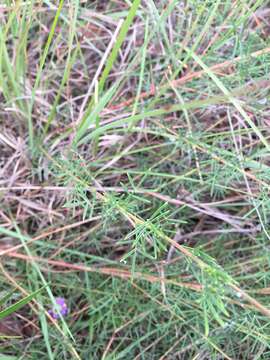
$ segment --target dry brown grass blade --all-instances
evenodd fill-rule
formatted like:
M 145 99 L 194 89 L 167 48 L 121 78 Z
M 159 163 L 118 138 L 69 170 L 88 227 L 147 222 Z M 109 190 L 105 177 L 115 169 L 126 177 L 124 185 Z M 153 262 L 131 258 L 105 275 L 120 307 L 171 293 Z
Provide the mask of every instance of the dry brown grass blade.
M 128 270 L 112 267 L 92 267 L 76 264 L 69 263 L 59 260 L 50 260 L 35 256 L 30 257 L 24 254 L 15 252 L 9 252 L 6 256 L 17 258 L 22 260 L 31 262 L 32 260 L 36 261 L 40 263 L 45 263 L 52 266 L 57 267 L 63 268 L 76 271 L 92 272 L 107 275 L 114 276 L 126 279 L 133 279 L 144 280 L 153 283 L 165 283 L 189 289 L 196 291 L 201 291 L 202 287 L 200 284 L 194 283 L 178 282 L 178 281 L 166 279 L 152 275 L 144 274 L 140 272 L 132 272 Z
M 89 219 L 81 221 L 71 224 L 58 228 L 47 231 L 35 237 L 27 242 L 27 246 L 28 245 L 36 241 L 47 237 L 51 235 L 74 228 L 78 227 L 96 220 L 100 219 L 100 216 L 99 216 Z M 13 252 L 20 249 L 24 247 L 24 245 L 22 244 L 18 244 L 18 245 L 11 247 L 9 247 L 0 251 L 0 256 L 7 255 L 8 253 Z
M 152 88 L 150 91 L 142 92 L 139 97 L 139 100 L 145 99 L 156 95 L 160 89 L 161 90 L 170 86 L 170 84 L 176 87 L 185 84 L 190 81 L 196 78 L 199 78 L 205 75 L 205 70 L 201 70 L 195 72 L 189 73 L 178 79 L 174 80 L 167 84 L 163 85 L 159 87 Z M 242 60 L 243 58 L 241 55 L 231 60 L 228 60 L 218 64 L 214 65 L 208 68 L 214 72 L 220 71 L 221 69 L 225 69 L 229 67 Z M 135 97 L 131 98 L 118 104 L 112 105 L 108 108 L 111 110 L 116 110 L 124 107 L 128 107 L 130 105 L 135 101 Z M 255 58 L 260 56 L 266 54 L 270 53 L 270 47 L 251 53 L 250 56 Z
M 56 260 L 49 260 L 39 257 L 34 256 L 30 257 L 24 254 L 13 252 L 9 252 L 8 256 L 20 259 L 29 262 L 33 260 L 41 263 L 45 263 L 52 266 L 57 267 L 64 268 L 69 270 L 100 273 L 101 274 L 118 277 L 131 280 L 135 279 L 147 281 L 153 283 L 159 283 L 162 285 L 164 283 L 173 285 L 184 288 L 198 292 L 202 291 L 202 287 L 200 284 L 187 282 L 180 282 L 173 280 L 166 279 L 163 277 L 158 277 L 153 275 L 143 274 L 139 272 L 135 272 L 133 273 L 128 270 L 110 267 L 91 267 L 77 264 L 73 264 L 62 261 Z M 239 296 L 246 300 L 250 304 L 252 309 L 258 311 L 264 315 L 270 318 L 270 310 L 263 305 L 237 286 L 231 284 L 231 288 L 235 290 Z M 182 253 L 184 248 L 172 240 L 176 248 L 181 248 Z M 185 255 L 189 256 L 191 253 L 187 250 Z M 237 301 L 236 305 L 242 306 L 244 305 Z M 233 300 L 229 299 L 229 302 L 235 303 Z

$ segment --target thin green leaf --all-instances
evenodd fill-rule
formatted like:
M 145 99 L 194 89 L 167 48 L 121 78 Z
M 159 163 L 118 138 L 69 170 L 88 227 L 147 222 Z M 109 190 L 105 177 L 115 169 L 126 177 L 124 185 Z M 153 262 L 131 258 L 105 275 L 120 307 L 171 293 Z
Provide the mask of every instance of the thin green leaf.
M 12 290 L 3 296 L 0 300 L 0 306 L 4 304 L 4 302 L 5 304 L 7 300 L 10 299 L 13 294 L 16 290 L 17 289 L 14 289 Z
M 1 311 L 0 312 L 0 319 L 2 319 L 13 313 L 17 311 L 21 308 L 27 304 L 42 291 L 45 287 L 44 285 L 43 287 L 34 292 L 20 300 L 14 304 L 5 309 Z

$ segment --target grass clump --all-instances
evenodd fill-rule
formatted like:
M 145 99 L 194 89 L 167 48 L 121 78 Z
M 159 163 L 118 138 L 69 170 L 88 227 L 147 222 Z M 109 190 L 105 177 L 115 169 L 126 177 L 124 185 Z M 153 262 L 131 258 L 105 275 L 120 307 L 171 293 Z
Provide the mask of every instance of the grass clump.
M 0 210 L 1 300 L 1 314 L 5 308 L 13 310 L 0 323 L 0 358 L 50 359 L 269 359 L 269 296 L 269 94 L 270 82 L 269 5 L 264 1 L 202 1 L 198 0 L 174 1 L 36 1 L 27 2 L 4 2 L 0 7 L 0 88 L 1 94 L 0 171 Z M 59 298 L 65 300 L 69 311 L 55 310 Z M 25 299 L 22 307 L 15 307 L 19 299 Z

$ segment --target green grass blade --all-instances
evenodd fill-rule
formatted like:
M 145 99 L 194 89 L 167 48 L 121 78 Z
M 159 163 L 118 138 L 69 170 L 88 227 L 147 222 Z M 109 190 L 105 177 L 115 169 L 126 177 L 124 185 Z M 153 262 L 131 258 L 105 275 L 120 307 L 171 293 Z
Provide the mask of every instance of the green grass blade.
M 63 91 L 66 84 L 68 80 L 72 67 L 75 62 L 77 56 L 79 45 L 78 43 L 77 47 L 73 50 L 72 49 L 73 41 L 76 35 L 76 21 L 77 21 L 79 5 L 78 0 L 76 0 L 74 5 L 72 6 L 72 10 L 74 6 L 74 9 L 71 14 L 71 27 L 69 35 L 68 48 L 68 53 L 64 71 L 61 83 L 56 96 L 48 117 L 46 124 L 44 128 L 44 135 L 46 135 L 56 113 L 56 109 Z
M 44 285 L 43 287 L 34 292 L 20 300 L 16 302 L 16 303 L 1 311 L 0 312 L 0 320 L 4 318 L 17 311 L 27 304 L 41 292 L 45 287 Z
M 34 129 L 32 119 L 32 111 L 35 99 L 36 92 L 41 80 L 42 73 L 46 60 L 53 38 L 55 31 L 61 12 L 64 2 L 64 0 L 60 0 L 59 5 L 56 12 L 53 23 L 51 27 L 49 35 L 47 40 L 45 46 L 42 56 L 40 60 L 39 68 L 37 74 L 33 89 L 32 88 L 31 99 L 30 108 L 28 118 L 29 140 L 29 145 L 32 152 L 34 149 Z
M 118 35 L 116 41 L 108 58 L 104 69 L 101 75 L 100 79 L 98 83 L 98 93 L 101 95 L 103 92 L 104 86 L 116 59 L 121 46 L 125 39 L 128 31 L 136 14 L 138 8 L 140 4 L 141 0 L 135 0 L 131 6 L 127 16 L 123 23 Z M 93 98 L 89 103 L 85 111 L 85 113 L 82 119 L 82 123 L 88 117 L 94 104 Z
M 117 56 L 120 48 L 126 37 L 128 31 L 136 14 L 138 8 L 141 2 L 141 0 L 134 0 L 126 18 L 122 26 L 118 36 L 115 44 L 109 57 L 108 58 L 107 62 L 100 79 L 99 82 L 99 93 L 102 93 L 105 82 L 113 66 Z
M 232 94 L 225 86 L 222 82 L 215 74 L 201 59 L 197 54 L 191 50 L 187 48 L 185 48 L 186 52 L 191 55 L 196 62 L 201 66 L 218 87 L 235 107 L 243 117 L 268 150 L 269 152 L 270 148 L 270 145 L 259 129 L 253 122 L 250 118 L 249 116 L 242 106 L 240 101 L 233 96 Z
M 86 132 L 91 124 L 95 124 L 98 125 L 99 123 L 97 120 L 99 117 L 102 110 L 104 109 L 115 93 L 118 87 L 119 82 L 117 82 L 106 92 L 103 95 L 99 100 L 98 102 L 91 113 L 87 117 L 83 118 L 79 126 L 74 139 L 73 144 L 75 146 L 82 143 L 83 142 L 85 142 L 86 138 L 82 139 L 85 135 Z M 92 137 L 93 139 L 99 136 L 99 127 L 96 127 L 96 132 L 94 136 Z
M 17 289 L 14 289 L 12 290 L 6 294 L 1 298 L 0 299 L 0 306 L 1 306 L 13 295 L 16 290 Z

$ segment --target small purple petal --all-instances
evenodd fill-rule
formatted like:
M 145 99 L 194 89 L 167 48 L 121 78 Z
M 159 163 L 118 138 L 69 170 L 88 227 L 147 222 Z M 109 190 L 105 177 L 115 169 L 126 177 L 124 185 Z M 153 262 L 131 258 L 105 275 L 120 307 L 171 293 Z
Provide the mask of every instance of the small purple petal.
M 66 308 L 64 308 L 60 310 L 60 313 L 63 315 L 61 316 L 66 316 L 68 312 L 68 309 Z
M 66 306 L 65 299 L 61 297 L 59 297 L 55 299 L 56 303 L 57 304 L 61 306 Z
M 52 310 L 49 310 L 48 312 L 50 316 L 54 319 L 58 319 L 59 317 L 59 315 Z
M 66 304 L 65 299 L 61 297 L 57 297 L 55 300 L 56 304 L 56 308 L 54 305 L 54 308 L 49 310 L 48 313 L 55 319 L 59 319 L 60 317 L 58 312 L 56 311 L 58 310 L 62 316 L 66 316 L 68 313 L 68 308 Z

